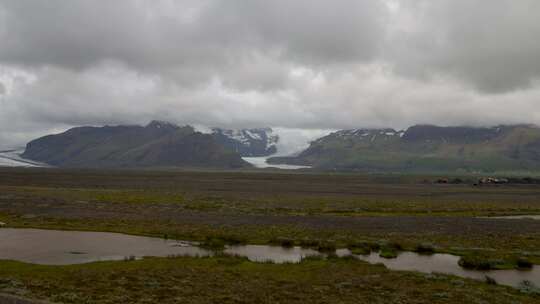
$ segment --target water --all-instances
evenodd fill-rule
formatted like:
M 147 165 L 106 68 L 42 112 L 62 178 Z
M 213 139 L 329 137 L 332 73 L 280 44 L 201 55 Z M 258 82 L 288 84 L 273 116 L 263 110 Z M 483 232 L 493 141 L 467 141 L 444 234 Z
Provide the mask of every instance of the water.
M 416 271 L 426 273 L 443 273 L 471 279 L 484 280 L 488 276 L 496 280 L 498 284 L 516 287 L 525 280 L 532 282 L 535 286 L 540 286 L 540 267 L 536 266 L 529 270 L 491 270 L 487 271 L 469 270 L 460 267 L 458 263 L 460 257 L 455 255 L 445 254 L 422 255 L 412 252 L 401 252 L 396 259 L 387 259 L 380 257 L 378 253 L 374 252 L 368 255 L 354 255 L 354 257 L 372 264 L 382 263 L 389 269 L 393 270 L 408 271 Z M 341 249 L 337 251 L 338 256 L 344 256 L 351 255 L 350 251 L 346 249 Z
M 31 229 L 20 229 L 0 228 L 0 259 L 9 260 L 15 260 L 29 263 L 49 265 L 60 265 L 77 264 L 108 260 L 120 260 L 132 256 L 137 257 L 152 256 L 163 257 L 171 255 L 204 256 L 208 256 L 210 253 L 189 243 L 145 237 L 133 236 L 113 233 L 62 231 Z
M 311 256 L 317 256 L 322 254 L 317 251 L 298 247 L 286 248 L 278 246 L 256 245 L 242 245 L 240 246 L 233 246 L 226 248 L 224 252 L 227 254 L 245 257 L 254 262 L 263 262 L 286 263 L 297 263 L 306 257 Z
M 271 157 L 243 157 L 243 160 L 247 161 L 253 165 L 257 168 L 275 168 L 287 170 L 296 170 L 301 169 L 312 168 L 309 166 L 287 165 L 285 164 L 269 164 L 267 163 L 267 159 Z
M 488 217 L 484 217 L 482 218 L 497 219 L 525 219 L 540 220 L 540 215 L 512 215 L 510 216 L 498 216 Z
M 138 258 L 146 256 L 164 257 L 174 255 L 198 257 L 212 256 L 213 252 L 197 247 L 195 243 L 127 235 L 115 233 L 66 231 L 27 229 L 0 228 L 0 259 L 7 260 L 15 260 L 29 263 L 49 265 L 58 265 L 79 264 L 98 261 L 113 260 L 121 260 L 132 256 Z M 463 269 L 458 265 L 459 257 L 448 254 L 421 255 L 411 252 L 401 252 L 396 259 L 383 259 L 375 252 L 368 255 L 353 255 L 359 259 L 373 264 L 381 263 L 391 270 L 416 271 L 426 273 L 444 273 L 472 279 L 485 280 L 486 275 L 494 279 L 500 284 L 517 287 L 524 280 L 531 281 L 535 286 L 540 286 L 540 267 L 536 266 L 530 270 L 504 270 L 480 271 Z M 255 262 L 296 263 L 309 256 L 321 256 L 322 254 L 314 250 L 297 247 L 287 248 L 278 246 L 258 245 L 238 245 L 225 248 L 224 253 L 244 257 Z M 336 252 L 338 256 L 352 255 L 348 249 L 340 249 Z
M 49 265 L 60 265 L 79 264 L 98 261 L 115 260 L 122 260 L 128 257 L 142 258 L 146 256 L 165 257 L 175 255 L 198 257 L 211 256 L 214 252 L 197 247 L 195 243 L 114 233 L 94 232 L 64 231 L 29 229 L 0 228 L 0 259 L 9 260 L 15 260 L 29 263 Z M 304 257 L 321 254 L 316 251 L 299 247 L 285 248 L 278 246 L 248 245 L 230 246 L 223 251 L 227 254 L 245 257 L 254 262 L 295 263 L 300 262 Z

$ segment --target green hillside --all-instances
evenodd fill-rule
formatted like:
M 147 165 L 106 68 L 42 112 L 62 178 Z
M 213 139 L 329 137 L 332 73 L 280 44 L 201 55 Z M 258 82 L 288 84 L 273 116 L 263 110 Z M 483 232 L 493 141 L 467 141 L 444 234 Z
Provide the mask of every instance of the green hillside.
M 127 168 L 136 167 L 194 167 L 235 168 L 246 167 L 250 165 L 242 160 L 239 154 L 218 143 L 212 135 L 197 132 L 190 126 L 180 127 L 169 123 L 155 121 L 144 127 L 136 126 L 80 127 L 71 129 L 61 134 L 46 136 L 29 142 L 22 157 L 42 162 L 55 166 L 66 167 L 87 167 L 91 168 L 100 167 Z
M 357 170 L 377 172 L 400 172 L 404 171 L 431 172 L 436 171 L 465 172 L 540 171 L 540 128 L 527 125 L 501 126 L 489 128 L 455 127 L 441 127 L 425 125 L 412 126 L 405 131 L 396 131 L 392 129 L 362 129 L 338 131 L 311 143 L 310 147 L 295 157 L 272 158 L 271 163 L 282 163 L 308 165 L 323 169 L 340 170 Z

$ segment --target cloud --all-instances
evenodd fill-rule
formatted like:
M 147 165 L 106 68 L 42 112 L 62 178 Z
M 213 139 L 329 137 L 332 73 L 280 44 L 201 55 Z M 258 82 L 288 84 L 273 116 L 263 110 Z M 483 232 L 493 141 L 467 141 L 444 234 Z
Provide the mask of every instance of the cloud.
M 105 60 L 116 60 L 139 69 L 161 70 L 170 67 L 174 70 L 196 68 L 199 72 L 215 68 L 228 69 L 232 63 L 251 60 L 252 56 L 260 53 L 286 57 L 291 60 L 317 62 L 369 59 L 376 55 L 380 37 L 384 28 L 383 22 L 384 8 L 378 0 L 355 1 L 351 0 L 337 0 L 332 3 L 304 0 L 293 1 L 279 0 L 273 1 L 255 0 L 247 2 L 238 0 L 223 1 L 217 0 L 196 1 L 192 0 L 175 1 L 163 0 L 149 2 L 134 0 L 120 0 L 105 4 L 89 0 L 39 2 L 23 0 L 2 0 L 4 29 L 2 37 L 4 42 L 0 52 L 0 60 L 27 65 L 55 65 L 73 69 L 85 68 Z
M 418 123 L 485 125 L 505 123 L 540 123 L 540 22 L 540 4 L 534 0 L 513 1 L 509 0 L 378 0 L 295 1 L 185 0 L 118 0 L 106 3 L 87 0 L 59 1 L 0 0 L 0 139 L 0 145 L 19 145 L 36 136 L 78 125 L 142 124 L 152 119 L 168 120 L 179 123 L 232 128 L 271 126 L 290 131 L 291 137 L 300 138 L 303 130 L 311 134 L 334 129 L 364 127 L 390 127 L 401 128 Z
M 397 27 L 387 47 L 389 59 L 406 75 L 426 76 L 443 75 L 454 77 L 463 83 L 484 92 L 493 93 L 501 93 L 531 87 L 540 77 L 540 27 L 539 19 L 540 2 L 533 0 L 514 1 L 510 0 L 494 0 L 489 2 L 481 0 L 403 0 L 400 11 L 396 14 L 402 17 L 402 25 Z

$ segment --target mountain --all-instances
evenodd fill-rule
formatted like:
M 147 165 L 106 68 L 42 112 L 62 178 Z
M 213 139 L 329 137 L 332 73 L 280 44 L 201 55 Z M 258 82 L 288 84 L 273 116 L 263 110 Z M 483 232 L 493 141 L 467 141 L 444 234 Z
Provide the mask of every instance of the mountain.
M 213 128 L 212 132 L 217 141 L 221 144 L 239 153 L 243 157 L 257 157 L 268 156 L 276 153 L 277 151 L 276 145 L 279 140 L 278 136 L 273 134 L 273 130 L 270 128 L 244 129 L 240 130 L 230 130 L 217 128 Z
M 487 128 L 461 127 L 442 127 L 430 125 L 415 125 L 404 131 L 397 131 L 393 129 L 366 129 L 344 130 L 336 132 L 312 142 L 308 148 L 295 157 L 282 157 L 269 159 L 269 163 L 280 163 L 312 166 L 317 168 L 337 170 L 359 170 L 371 172 L 441 172 L 482 172 L 505 171 L 540 171 L 540 128 L 529 125 L 502 126 Z
M 110 167 L 114 168 L 125 167 L 197 167 L 236 168 L 249 166 L 236 152 L 222 145 L 211 135 L 197 132 L 190 126 L 181 127 L 167 122 L 153 121 L 146 126 L 116 126 L 94 127 L 79 127 L 71 129 L 61 134 L 47 136 L 34 140 L 27 144 L 25 151 L 21 156 L 28 159 L 62 167 Z

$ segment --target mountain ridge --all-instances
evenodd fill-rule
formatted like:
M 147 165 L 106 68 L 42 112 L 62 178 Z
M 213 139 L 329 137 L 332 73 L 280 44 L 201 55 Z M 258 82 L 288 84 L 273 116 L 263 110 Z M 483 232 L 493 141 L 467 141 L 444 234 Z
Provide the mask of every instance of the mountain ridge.
M 181 127 L 171 123 L 159 121 L 153 121 L 145 126 L 129 125 L 94 127 L 76 127 L 59 134 L 49 135 L 39 138 L 28 143 L 22 157 L 60 167 L 169 167 L 201 167 L 234 168 L 249 167 L 250 165 L 241 159 L 239 154 L 219 144 L 212 135 L 197 132 L 190 126 Z
M 296 157 L 278 157 L 269 159 L 269 163 L 280 164 L 308 165 L 320 169 L 365 171 L 374 172 L 445 171 L 468 172 L 486 172 L 510 170 L 540 170 L 540 128 L 533 125 L 502 125 L 494 127 L 443 127 L 431 125 L 416 125 L 400 131 L 388 128 L 374 129 L 354 129 L 337 131 L 311 142 L 310 146 Z

